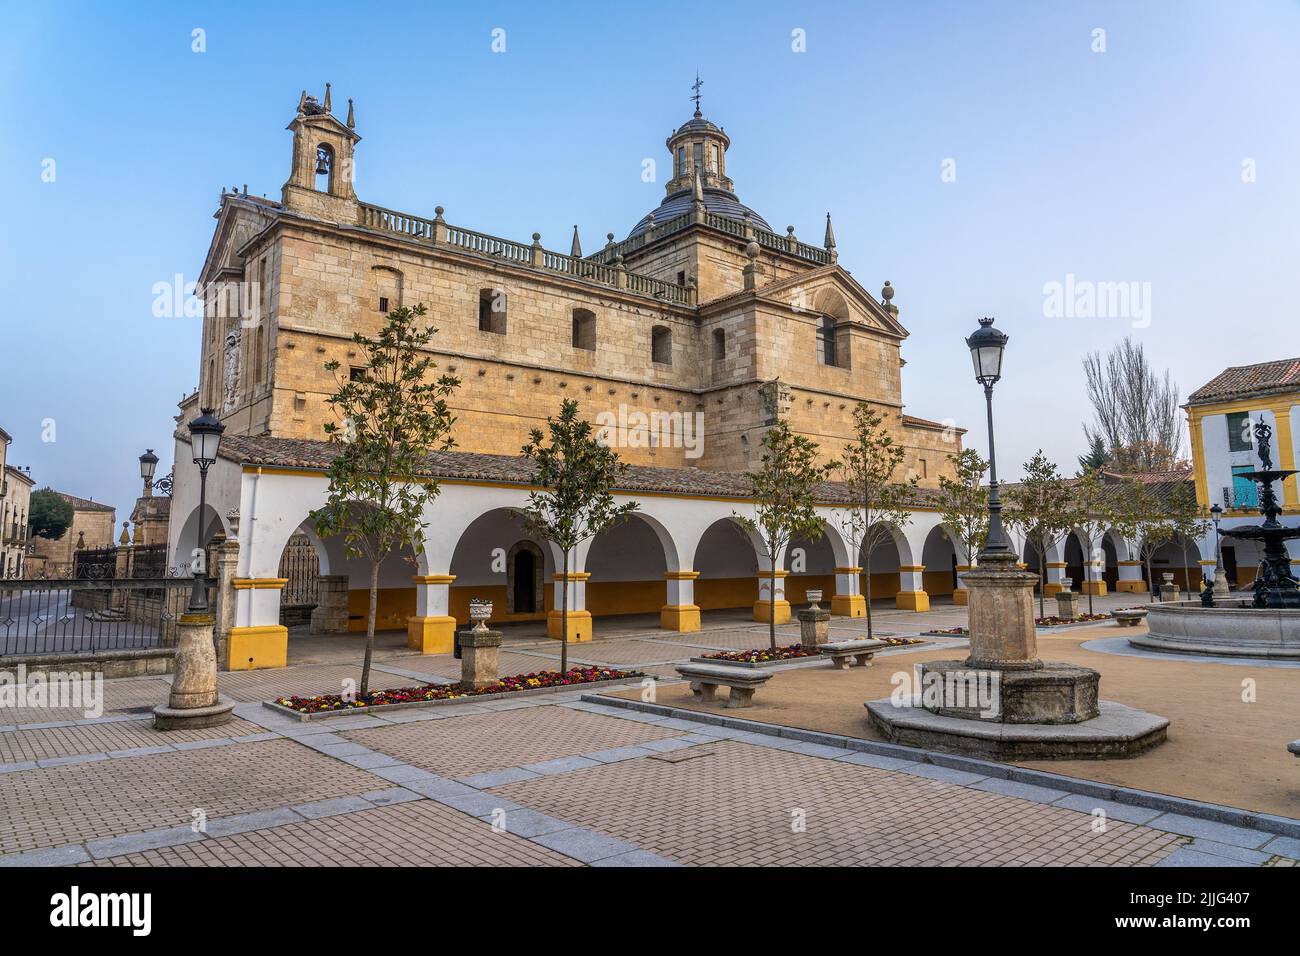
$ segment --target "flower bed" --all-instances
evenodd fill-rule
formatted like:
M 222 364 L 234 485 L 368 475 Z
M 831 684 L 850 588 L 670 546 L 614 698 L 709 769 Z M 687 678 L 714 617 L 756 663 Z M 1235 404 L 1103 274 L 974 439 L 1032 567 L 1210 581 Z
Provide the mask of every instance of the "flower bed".
M 779 647 L 774 651 L 769 648 L 752 649 L 737 651 L 723 651 L 702 655 L 691 660 L 706 661 L 716 661 L 724 663 L 754 664 L 776 663 L 784 661 L 811 658 L 822 658 L 819 652 L 806 650 L 800 642 L 789 646 Z M 919 639 L 892 637 L 881 637 L 876 639 L 892 647 L 907 646 L 922 643 Z
M 389 706 L 487 696 L 634 678 L 644 676 L 641 672 L 606 668 L 572 668 L 569 672 L 545 671 L 500 678 L 497 683 L 478 690 L 462 688 L 460 684 L 439 685 L 431 684 L 395 689 L 376 690 L 348 699 L 336 694 L 307 697 L 280 697 L 273 702 L 278 706 L 302 714 L 353 712 Z
M 1098 614 L 1082 614 L 1075 618 L 1070 619 L 1052 615 L 1035 619 L 1036 626 L 1045 627 L 1051 627 L 1100 621 L 1110 619 L 1110 613 L 1102 613 Z
M 969 636 L 969 630 L 965 627 L 951 627 L 953 628 L 928 630 L 922 633 L 935 636 Z

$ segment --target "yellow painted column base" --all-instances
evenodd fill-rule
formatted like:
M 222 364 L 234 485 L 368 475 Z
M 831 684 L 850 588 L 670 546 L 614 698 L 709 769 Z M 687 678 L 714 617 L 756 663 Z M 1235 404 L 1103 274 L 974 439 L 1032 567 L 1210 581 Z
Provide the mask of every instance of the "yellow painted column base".
M 701 610 L 698 606 L 692 605 L 673 606 L 666 605 L 661 608 L 660 619 L 661 628 L 683 633 L 688 632 L 696 632 L 701 630 Z
M 775 604 L 775 621 L 777 625 L 788 623 L 791 618 L 791 608 L 789 602 L 785 600 L 778 600 Z M 755 622 L 768 623 L 770 602 L 766 600 L 760 600 L 754 603 L 753 612 L 753 618 Z
M 287 646 L 288 630 L 286 626 L 270 625 L 266 626 L 235 627 L 230 630 L 228 644 L 228 669 L 233 671 L 285 667 L 287 663 Z
M 962 588 L 953 590 L 952 599 L 954 605 L 965 606 L 968 604 L 968 589 Z
M 929 594 L 923 590 L 915 591 L 899 591 L 896 595 L 896 608 L 901 610 L 926 611 L 930 610 Z
M 865 617 L 866 613 L 866 605 L 865 598 L 862 594 L 848 595 L 837 595 L 832 595 L 831 606 L 832 615 L 844 616 L 852 618 Z
M 1147 589 L 1145 582 L 1140 580 L 1118 580 L 1116 583 L 1116 589 L 1117 593 L 1145 593 Z
M 1106 596 L 1108 593 L 1107 583 L 1103 580 L 1084 582 L 1082 594 L 1092 594 L 1095 596 Z
M 1044 595 L 1048 597 L 1053 596 L 1063 590 L 1063 586 L 1057 583 L 1049 582 L 1044 587 Z
M 455 633 L 457 622 L 453 616 L 432 616 L 424 617 L 416 616 L 408 619 L 407 626 L 407 642 L 408 648 L 427 654 L 453 653 L 454 649 Z
M 592 618 L 590 612 L 584 610 L 568 611 L 568 627 L 567 642 L 572 643 L 586 642 L 592 640 Z M 563 639 L 562 626 L 564 615 L 560 610 L 552 610 L 547 617 L 547 637 L 558 640 Z

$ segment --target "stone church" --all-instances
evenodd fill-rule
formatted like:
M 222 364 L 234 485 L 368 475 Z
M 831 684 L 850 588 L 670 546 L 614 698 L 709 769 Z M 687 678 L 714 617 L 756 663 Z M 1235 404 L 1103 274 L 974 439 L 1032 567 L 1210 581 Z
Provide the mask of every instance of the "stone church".
M 242 588 L 235 632 L 258 648 L 282 639 L 274 611 L 277 551 L 323 497 L 328 399 L 338 385 L 326 362 L 348 369 L 362 362 L 350 336 L 378 330 L 391 308 L 427 305 L 436 363 L 463 382 L 453 396 L 455 451 L 436 456 L 443 483 L 422 553 L 389 563 L 380 626 L 407 628 L 416 647 L 442 648 L 471 596 L 494 599 L 498 621 L 556 617 L 558 587 L 570 587 L 577 629 L 589 637 L 591 614 L 660 612 L 664 627 L 698 628 L 700 608 L 789 606 L 784 594 L 768 595 L 755 575 L 765 556 L 719 557 L 716 569 L 698 567 L 700 546 L 744 503 L 744 471 L 757 465 L 765 430 L 781 417 L 835 458 L 849 438 L 855 404 L 865 400 L 882 413 L 922 489 L 934 488 L 960 446 L 962 430 L 906 413 L 901 388 L 903 328 L 889 282 L 874 296 L 841 265 L 829 214 L 820 245 L 808 244 L 743 204 L 728 171 L 729 135 L 698 109 L 666 140 L 671 170 L 662 202 L 622 235 L 584 256 L 576 226 L 567 252 L 486 234 L 448 222 L 441 206 L 417 215 L 375 205 L 357 197 L 352 173 L 361 138 L 352 101 L 338 118 L 328 85 L 321 101 L 303 92 L 291 122 L 291 167 L 278 202 L 237 190 L 222 193 L 211 244 L 198 284 L 205 311 L 198 390 L 181 405 L 182 422 L 214 407 L 226 426 L 222 457 L 209 483 L 211 526 L 239 539 Z M 559 581 L 546 543 L 526 541 L 508 510 L 528 492 L 519 449 L 567 397 L 600 426 L 634 469 L 625 492 L 643 504 L 643 515 L 585 548 L 569 581 Z M 897 549 L 873 594 L 898 595 L 899 606 L 928 606 L 926 587 L 951 594 L 959 555 L 940 531 L 921 497 L 912 528 L 896 529 Z M 861 613 L 860 555 L 828 531 L 821 565 L 798 590 L 823 586 L 840 613 Z M 197 485 L 183 428 L 178 434 L 172 553 L 186 554 L 197 531 Z M 453 569 L 467 535 L 507 553 L 506 567 Z M 324 574 L 339 579 L 349 561 L 327 541 L 316 541 Z M 355 619 L 365 576 L 351 573 L 346 607 L 328 620 Z M 628 561 L 600 561 L 606 583 L 585 569 L 588 551 L 607 546 Z M 654 516 L 649 497 L 691 515 Z M 750 550 L 733 529 L 719 552 Z M 933 580 L 925 572 L 926 550 L 934 550 Z M 246 649 L 232 641 L 231 667 Z M 256 653 L 243 666 L 268 666 Z M 490 490 L 482 502 L 465 496 Z

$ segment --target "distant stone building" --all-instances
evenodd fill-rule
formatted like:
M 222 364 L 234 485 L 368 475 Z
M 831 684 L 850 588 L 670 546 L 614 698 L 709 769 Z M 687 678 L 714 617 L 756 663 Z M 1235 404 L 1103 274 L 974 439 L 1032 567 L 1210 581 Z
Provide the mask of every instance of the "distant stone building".
M 0 488 L 0 577 L 19 577 L 24 572 L 29 536 L 28 526 L 30 505 L 30 493 L 34 483 L 29 471 L 4 462 L 0 467 L 3 484 Z M 0 444 L 0 450 L 8 442 L 3 440 Z
M 59 538 L 53 540 L 36 536 L 32 537 L 30 543 L 34 551 L 45 559 L 48 568 L 56 575 L 63 569 L 71 567 L 77 548 L 106 548 L 116 544 L 114 534 L 116 526 L 115 511 L 114 507 L 63 492 L 56 492 L 73 507 L 74 513 L 72 522 L 67 531 Z
M 397 554 L 383 566 L 379 626 L 407 629 L 413 647 L 445 649 L 472 596 L 495 600 L 494 621 L 543 620 L 558 635 L 560 588 L 568 589 L 572 634 L 587 639 L 593 614 L 658 613 L 663 628 L 698 630 L 701 609 L 749 607 L 762 619 L 772 604 L 787 618 L 786 575 L 795 599 L 819 586 L 836 613 L 862 615 L 864 575 L 872 575 L 872 593 L 917 611 L 929 607 L 929 594 L 951 594 L 964 562 L 926 498 L 961 447 L 962 429 L 907 413 L 901 387 L 903 328 L 889 282 L 875 296 L 841 265 L 829 214 L 818 246 L 776 229 L 739 199 L 727 169 L 731 137 L 698 110 L 669 136 L 666 197 L 622 238 L 584 256 L 576 228 L 565 252 L 450 224 L 439 206 L 428 216 L 400 212 L 359 200 L 351 177 L 359 137 L 350 101 L 345 121 L 334 116 L 328 86 L 323 103 L 303 92 L 293 119 L 290 173 L 278 201 L 223 191 L 197 293 L 205 305 L 197 393 L 180 405 L 183 422 L 212 407 L 227 427 L 221 458 L 210 472 L 206 513 L 198 515 L 197 476 L 183 427 L 177 433 L 175 486 L 169 535 L 172 563 L 180 563 L 203 529 L 239 539 L 238 602 L 228 658 L 232 668 L 282 664 L 286 637 L 280 619 L 281 561 L 290 538 L 306 533 L 318 554 L 324 588 L 346 604 L 319 617 L 363 630 L 366 578 L 335 542 L 316 539 L 306 516 L 322 499 L 330 450 L 323 430 L 338 383 L 324 364 L 337 360 L 345 377 L 363 361 L 350 336 L 378 331 L 390 309 L 425 304 L 437 333 L 430 350 L 439 367 L 464 383 L 451 399 L 457 450 L 430 459 L 444 487 L 432 511 L 424 555 Z M 863 568 L 862 553 L 835 529 L 845 492 L 827 487 L 827 536 L 783 553 L 774 595 L 760 572 L 768 560 L 732 519 L 747 506 L 745 471 L 758 466 L 765 432 L 780 418 L 819 444 L 824 459 L 840 455 L 859 401 L 876 409 L 905 453 L 904 471 L 922 486 L 913 520 Z M 524 503 L 531 483 L 519 449 L 569 397 L 634 468 L 619 496 L 642 502 L 641 515 L 578 550 L 568 578 L 557 575 L 554 548 L 529 538 L 510 511 Z

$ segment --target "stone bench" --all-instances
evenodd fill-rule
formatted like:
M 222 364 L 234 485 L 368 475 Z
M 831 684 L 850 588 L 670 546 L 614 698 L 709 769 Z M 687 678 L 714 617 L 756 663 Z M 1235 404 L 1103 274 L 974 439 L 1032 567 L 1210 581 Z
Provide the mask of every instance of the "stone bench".
M 753 693 L 773 676 L 770 671 L 758 668 L 691 663 L 677 666 L 676 671 L 685 679 L 689 681 L 692 692 L 703 701 L 714 701 L 717 687 L 726 686 L 730 689 L 726 707 L 731 708 L 751 707 Z
M 832 668 L 842 670 L 855 666 L 870 667 L 875 651 L 888 646 L 885 642 L 873 639 L 827 642 L 819 646 L 820 653 L 830 658 Z M 852 657 L 852 665 L 849 664 Z
M 1112 612 L 1112 616 L 1120 627 L 1135 627 L 1146 617 L 1148 613 L 1146 609 L 1130 609 L 1126 610 L 1117 610 Z

